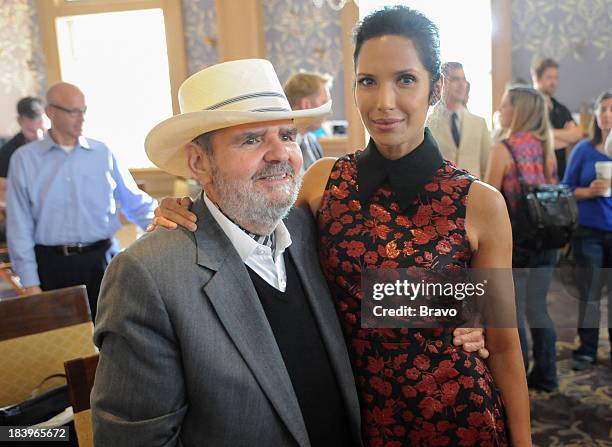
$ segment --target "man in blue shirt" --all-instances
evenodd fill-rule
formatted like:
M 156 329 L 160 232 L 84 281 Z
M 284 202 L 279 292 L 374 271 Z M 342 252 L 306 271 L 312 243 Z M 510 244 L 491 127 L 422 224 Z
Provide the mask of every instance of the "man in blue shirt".
M 8 177 L 7 200 L 7 235 L 10 259 L 26 290 L 30 293 L 82 284 L 87 286 L 92 318 L 95 318 L 99 288 L 106 266 L 117 249 L 113 236 L 121 226 L 117 201 L 124 215 L 143 229 L 150 223 L 156 203 L 152 198 L 138 188 L 129 171 L 121 166 L 105 144 L 82 136 L 82 129 L 86 108 L 84 95 L 76 86 L 60 82 L 49 89 L 45 111 L 53 126 L 43 140 L 31 142 L 16 151 L 12 158 Z

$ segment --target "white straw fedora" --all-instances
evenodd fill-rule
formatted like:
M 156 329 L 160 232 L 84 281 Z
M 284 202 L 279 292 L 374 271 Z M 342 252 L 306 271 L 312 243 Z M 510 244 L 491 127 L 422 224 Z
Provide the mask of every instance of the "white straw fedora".
M 328 113 L 331 108 L 331 101 L 317 108 L 296 111 L 292 111 L 273 66 L 269 61 L 261 59 L 248 59 L 226 62 L 211 66 L 191 76 L 181 84 L 178 94 L 181 113 L 157 124 L 148 134 L 145 140 L 146 153 L 151 161 L 160 168 L 172 174 L 187 177 L 191 175 L 186 162 L 184 146 L 198 136 L 204 133 L 241 124 L 290 119 L 299 127 Z

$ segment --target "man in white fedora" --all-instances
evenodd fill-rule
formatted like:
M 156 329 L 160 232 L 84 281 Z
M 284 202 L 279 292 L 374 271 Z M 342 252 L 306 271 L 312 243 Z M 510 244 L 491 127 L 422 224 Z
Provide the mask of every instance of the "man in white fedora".
M 337 317 L 316 257 L 314 223 L 308 209 L 291 209 L 300 187 L 301 152 L 296 141 L 296 126 L 321 117 L 330 111 L 330 102 L 313 109 L 292 112 L 272 65 L 266 60 L 239 60 L 211 66 L 185 80 L 179 91 L 181 113 L 155 126 L 145 141 L 148 156 L 157 166 L 173 174 L 196 178 L 204 190 L 191 209 L 200 222 L 197 232 L 158 230 L 142 238 L 112 260 L 103 281 L 94 339 L 101 353 L 91 400 L 95 446 L 346 446 L 361 445 L 359 404 L 349 361 Z

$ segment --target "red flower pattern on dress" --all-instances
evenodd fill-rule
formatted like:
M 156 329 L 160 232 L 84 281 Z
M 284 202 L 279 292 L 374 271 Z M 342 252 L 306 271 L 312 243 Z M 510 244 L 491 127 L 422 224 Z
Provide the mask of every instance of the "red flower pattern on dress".
M 353 240 L 348 244 L 346 252 L 348 256 L 353 257 L 360 257 L 365 251 L 365 247 L 363 243 L 363 242 Z
M 430 222 L 432 213 L 432 209 L 431 205 L 420 205 L 417 212 L 412 221 L 418 228 L 424 226 Z
M 318 217 L 320 260 L 338 310 L 346 339 L 361 404 L 363 437 L 366 446 L 396 447 L 417 446 L 507 446 L 505 416 L 501 397 L 485 364 L 474 354 L 468 353 L 452 345 L 452 329 L 425 330 L 380 328 L 371 329 L 361 328 L 361 269 L 366 268 L 401 268 L 416 267 L 452 271 L 465 268 L 469 264 L 471 253 L 465 230 L 465 197 L 474 178 L 446 161 L 411 205 L 402 211 L 389 185 L 382 185 L 365 204 L 358 195 L 356 159 L 360 152 L 339 159 L 332 170 Z

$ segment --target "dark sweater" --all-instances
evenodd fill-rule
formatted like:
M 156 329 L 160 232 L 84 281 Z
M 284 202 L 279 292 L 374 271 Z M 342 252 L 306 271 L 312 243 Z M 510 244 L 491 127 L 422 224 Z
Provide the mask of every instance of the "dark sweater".
M 275 337 L 297 397 L 312 446 L 351 446 L 348 420 L 337 381 L 317 325 L 291 256 L 286 251 L 284 257 L 287 275 L 287 290 L 283 293 L 271 286 L 252 270 L 247 268 Z

